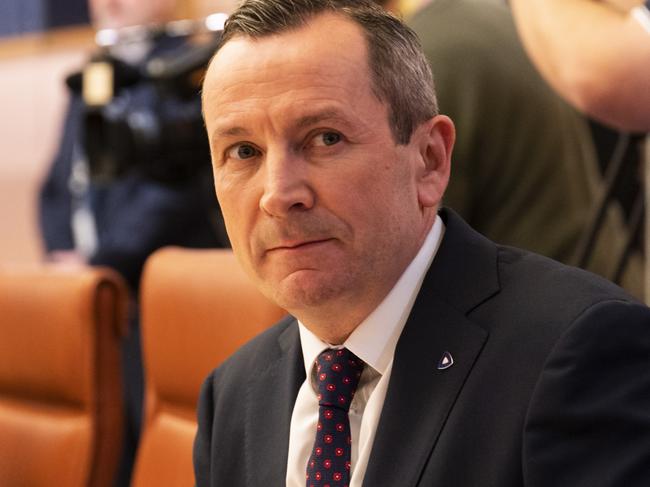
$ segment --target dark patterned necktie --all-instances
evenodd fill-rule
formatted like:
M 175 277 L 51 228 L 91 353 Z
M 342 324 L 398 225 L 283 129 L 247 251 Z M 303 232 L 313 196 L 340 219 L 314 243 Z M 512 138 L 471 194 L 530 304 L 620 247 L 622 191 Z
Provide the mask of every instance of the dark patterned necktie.
M 346 348 L 338 350 L 328 349 L 321 353 L 316 359 L 319 408 L 319 415 L 315 441 L 306 469 L 306 487 L 342 487 L 349 486 L 351 462 L 351 436 L 348 412 L 364 366 L 363 362 Z

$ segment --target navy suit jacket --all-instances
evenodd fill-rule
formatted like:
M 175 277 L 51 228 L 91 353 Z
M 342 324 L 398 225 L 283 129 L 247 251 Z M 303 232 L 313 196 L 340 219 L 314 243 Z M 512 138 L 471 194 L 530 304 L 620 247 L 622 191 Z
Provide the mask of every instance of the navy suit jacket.
M 371 487 L 392 486 L 507 487 L 650 486 L 650 310 L 610 283 L 585 272 L 521 250 L 499 246 L 473 231 L 452 211 L 440 211 L 447 228 L 437 255 L 427 274 L 397 346 L 389 385 L 363 486 Z M 247 344 L 207 378 L 199 402 L 199 427 L 193 450 L 197 486 L 282 486 L 285 481 L 290 422 L 297 391 L 305 378 L 297 323 L 291 316 Z M 436 365 L 445 351 L 454 357 L 454 366 L 440 371 Z

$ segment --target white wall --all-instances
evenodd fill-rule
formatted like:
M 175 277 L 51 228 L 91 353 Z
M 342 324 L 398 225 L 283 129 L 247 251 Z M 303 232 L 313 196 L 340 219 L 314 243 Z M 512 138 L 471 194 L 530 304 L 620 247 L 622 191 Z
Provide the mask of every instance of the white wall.
M 83 47 L 69 48 L 25 56 L 0 58 L 0 262 L 32 262 L 40 260 L 41 250 L 36 217 L 36 199 L 38 187 L 48 167 L 56 147 L 67 97 L 63 83 L 64 76 L 80 65 L 85 56 Z

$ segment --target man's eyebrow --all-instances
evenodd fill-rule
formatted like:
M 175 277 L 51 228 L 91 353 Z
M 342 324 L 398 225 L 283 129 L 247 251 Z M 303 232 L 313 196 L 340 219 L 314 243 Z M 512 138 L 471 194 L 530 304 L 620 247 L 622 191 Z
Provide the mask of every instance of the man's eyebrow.
M 347 125 L 349 124 L 339 111 L 327 109 L 316 113 L 303 116 L 297 119 L 293 125 L 297 129 L 301 129 L 315 125 L 324 121 L 330 121 L 334 120 Z M 226 137 L 246 137 L 251 136 L 251 132 L 245 128 L 240 126 L 234 126 L 230 127 L 226 126 L 224 127 L 218 127 L 213 131 L 212 135 L 215 139 Z
M 245 136 L 249 136 L 250 132 L 246 129 L 238 126 L 228 127 L 218 128 L 212 133 L 213 137 L 224 137 L 231 136 L 229 137 Z
M 347 123 L 345 119 L 341 115 L 339 111 L 335 110 L 326 110 L 313 114 L 307 115 L 299 118 L 295 123 L 295 127 L 299 129 L 305 128 L 310 126 L 315 125 L 323 121 L 330 120 L 335 120 L 340 122 Z

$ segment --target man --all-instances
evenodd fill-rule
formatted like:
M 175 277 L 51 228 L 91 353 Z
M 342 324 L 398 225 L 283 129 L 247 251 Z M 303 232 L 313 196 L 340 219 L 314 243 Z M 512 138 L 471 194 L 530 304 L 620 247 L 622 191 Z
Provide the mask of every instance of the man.
M 511 0 L 511 7 L 524 45 L 539 71 L 562 96 L 579 109 L 606 125 L 618 130 L 641 133 L 650 133 L 650 0 L 523 0 Z M 645 185 L 650 184 L 650 173 L 647 169 L 650 158 L 650 138 L 646 137 L 645 143 L 641 144 L 637 157 L 626 161 L 633 179 L 635 173 L 642 173 L 636 166 L 645 167 Z M 650 238 L 645 238 L 646 255 L 650 250 Z M 622 195 L 622 199 L 627 199 L 633 190 Z M 650 219 L 646 216 L 646 227 L 650 229 Z M 646 194 L 646 207 L 650 207 L 650 200 Z M 650 298 L 650 290 L 646 289 L 645 296 Z M 646 260 L 646 273 L 650 273 L 650 269 Z
M 650 312 L 622 291 L 596 277 L 526 252 L 495 245 L 473 231 L 453 211 L 438 208 L 449 177 L 454 128 L 450 119 L 437 113 L 430 70 L 413 32 L 371 2 L 351 0 L 248 0 L 229 18 L 221 47 L 210 64 L 204 85 L 204 113 L 211 146 L 216 189 L 236 256 L 261 290 L 293 315 L 243 347 L 208 378 L 201 393 L 194 457 L 197 486 L 439 486 L 647 485 L 650 475 L 647 439 L 650 432 Z

